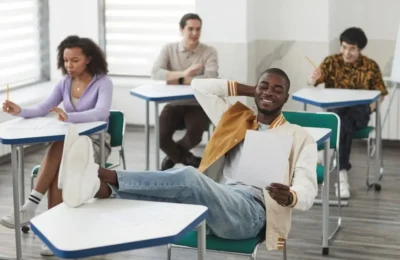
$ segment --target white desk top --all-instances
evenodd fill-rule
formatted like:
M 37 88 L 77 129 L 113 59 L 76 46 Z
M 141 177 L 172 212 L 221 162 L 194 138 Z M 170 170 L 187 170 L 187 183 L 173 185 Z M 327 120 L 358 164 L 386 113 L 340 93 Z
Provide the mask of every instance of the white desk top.
M 331 129 L 325 128 L 303 127 L 310 133 L 310 134 L 317 143 L 317 145 L 319 145 L 325 142 L 331 135 Z
M 100 200 L 94 200 L 77 208 L 69 208 L 63 203 L 37 216 L 31 220 L 32 231 L 60 258 L 80 258 L 161 245 L 177 242 L 184 235 L 195 228 L 206 218 L 207 208 L 203 206 L 131 200 L 113 199 L 104 199 Z
M 148 101 L 165 102 L 181 100 L 193 99 L 195 98 L 191 86 L 187 85 L 166 85 L 166 82 L 155 81 L 155 82 L 139 86 L 130 90 L 130 94 L 137 97 Z
M 382 92 L 375 90 L 364 90 L 342 89 L 325 89 L 309 87 L 300 90 L 296 92 L 292 95 L 293 100 L 294 100 L 324 108 L 342 107 L 358 105 L 366 104 L 370 104 L 377 100 L 380 96 Z
M 62 122 L 53 117 L 43 117 L 28 119 L 19 118 L 5 122 L 0 124 L 0 143 L 5 144 L 12 145 L 48 142 L 63 140 L 68 128 L 69 123 Z M 100 131 L 106 128 L 107 124 L 104 122 L 92 122 L 88 123 L 81 123 L 75 124 L 81 136 L 82 135 L 89 135 Z

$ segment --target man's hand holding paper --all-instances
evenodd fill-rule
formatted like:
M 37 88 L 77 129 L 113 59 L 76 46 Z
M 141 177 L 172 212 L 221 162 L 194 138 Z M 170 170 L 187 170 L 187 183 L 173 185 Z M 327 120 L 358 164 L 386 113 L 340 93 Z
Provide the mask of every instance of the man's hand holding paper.
M 293 141 L 293 137 L 289 135 L 267 131 L 260 131 L 248 130 L 246 134 L 242 152 L 238 171 L 238 175 L 235 179 L 240 182 L 259 188 L 267 188 L 272 198 L 276 200 L 279 204 L 288 205 L 288 202 L 291 195 L 289 187 L 283 184 L 285 180 L 285 174 L 287 174 L 290 151 Z

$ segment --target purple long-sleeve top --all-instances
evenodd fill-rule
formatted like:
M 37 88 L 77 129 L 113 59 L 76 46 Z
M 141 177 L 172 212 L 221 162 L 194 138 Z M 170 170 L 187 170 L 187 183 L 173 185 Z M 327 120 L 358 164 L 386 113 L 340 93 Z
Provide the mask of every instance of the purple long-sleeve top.
M 109 117 L 109 112 L 111 107 L 113 90 L 113 85 L 111 79 L 106 75 L 95 75 L 92 79 L 76 106 L 73 105 L 71 101 L 71 87 L 72 79 L 70 76 L 66 76 L 58 82 L 54 89 L 47 99 L 39 105 L 31 107 L 22 107 L 19 116 L 26 118 L 41 117 L 47 115 L 50 109 L 57 106 L 63 101 L 64 108 L 68 118 L 67 122 L 76 123 L 99 121 L 106 121 L 108 125 Z

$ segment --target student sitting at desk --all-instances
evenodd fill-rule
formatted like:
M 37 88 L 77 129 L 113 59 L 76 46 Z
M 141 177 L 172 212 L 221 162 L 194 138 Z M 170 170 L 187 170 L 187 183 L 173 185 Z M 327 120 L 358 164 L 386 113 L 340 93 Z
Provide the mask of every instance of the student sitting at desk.
M 266 244 L 268 249 L 282 249 L 290 229 L 292 209 L 307 210 L 312 206 L 318 190 L 316 177 L 317 149 L 316 143 L 305 129 L 287 122 L 281 112 L 283 105 L 287 102 L 290 82 L 286 74 L 280 69 L 272 68 L 261 74 L 256 87 L 240 84 L 235 81 L 220 79 L 196 79 L 191 82 L 197 99 L 213 123 L 217 126 L 214 134 L 207 145 L 199 170 L 190 166 L 162 171 L 115 171 L 99 168 L 90 157 L 86 160 L 75 161 L 76 154 L 91 148 L 90 141 L 85 136 L 77 137 L 68 153 L 63 155 L 66 167 L 60 174 L 66 179 L 63 191 L 64 202 L 71 207 L 77 207 L 91 198 L 109 198 L 117 195 L 124 199 L 132 199 L 171 202 L 203 205 L 208 207 L 207 225 L 210 231 L 217 236 L 226 239 L 245 239 L 255 237 L 261 232 L 266 232 Z M 268 189 L 256 188 L 236 181 L 234 177 L 247 172 L 237 172 L 245 136 L 247 130 L 270 131 L 288 134 L 293 136 L 287 171 L 283 172 L 284 183 L 272 183 Z M 245 105 L 239 102 L 232 105 L 228 96 L 253 96 L 259 110 L 257 115 Z M 266 175 L 269 168 L 265 165 Z
M 51 111 L 58 114 L 58 120 L 66 122 L 76 123 L 96 121 L 108 121 L 112 99 L 113 85 L 108 75 L 107 63 L 101 50 L 91 39 L 74 36 L 69 36 L 62 41 L 58 47 L 58 66 L 64 76 L 58 83 L 45 101 L 34 107 L 21 107 L 7 99 L 3 105 L 3 111 L 13 115 L 26 118 L 41 117 L 45 116 Z M 58 186 L 58 176 L 64 144 L 62 140 L 51 144 L 41 164 L 37 180 L 34 188 L 20 211 L 21 225 L 27 225 L 33 216 L 44 194 L 48 191 L 48 209 L 62 203 L 62 194 Z M 100 134 L 95 134 L 90 137 L 93 144 L 95 162 L 100 162 Z M 0 218 L 1 225 L 10 228 L 15 228 L 14 214 Z M 105 154 L 107 158 L 111 152 L 110 136 L 107 132 L 105 136 Z M 52 252 L 44 247 L 41 254 L 48 255 Z M 57 107 L 62 101 L 66 111 Z
M 325 88 L 365 89 L 368 90 L 379 90 L 382 94 L 382 98 L 389 93 L 384 84 L 383 79 L 378 64 L 371 59 L 361 54 L 361 52 L 367 44 L 367 38 L 362 29 L 353 27 L 345 30 L 340 36 L 340 54 L 336 54 L 325 58 L 321 65 L 311 73 L 310 83 L 315 86 L 321 83 L 325 83 Z M 374 111 L 376 104 L 368 105 L 360 105 L 329 110 L 339 115 L 341 122 L 339 151 L 340 187 L 340 197 L 346 199 L 350 198 L 350 189 L 347 172 L 351 169 L 350 159 L 350 155 L 353 136 L 357 130 L 367 127 L 372 111 Z M 336 196 L 338 196 L 338 192 L 336 188 Z
M 152 71 L 152 78 L 159 80 L 166 80 L 167 84 L 182 85 L 190 85 L 193 78 L 218 78 L 218 66 L 217 53 L 215 49 L 199 42 L 202 23 L 201 18 L 196 14 L 188 13 L 181 18 L 180 25 L 180 30 L 183 37 L 182 41 L 165 45 L 155 62 Z M 161 169 L 164 170 L 171 168 L 178 163 L 195 167 L 199 166 L 201 159 L 193 155 L 190 150 L 196 146 L 201 142 L 204 131 L 208 129 L 209 125 L 209 119 L 196 100 L 183 101 L 171 102 L 165 106 L 159 118 L 160 128 L 160 148 L 166 155 L 162 163 Z M 174 142 L 173 137 L 174 131 L 186 129 L 185 135 L 179 142 Z

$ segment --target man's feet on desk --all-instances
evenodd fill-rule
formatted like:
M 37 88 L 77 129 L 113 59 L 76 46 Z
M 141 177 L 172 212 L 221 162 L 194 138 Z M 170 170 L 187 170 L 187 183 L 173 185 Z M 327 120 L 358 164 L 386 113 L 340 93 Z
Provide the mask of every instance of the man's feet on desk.
M 24 226 L 29 224 L 29 222 L 35 215 L 35 213 L 33 212 L 28 211 L 25 209 L 21 209 L 20 212 L 20 226 Z M 14 213 L 11 213 L 10 215 L 4 216 L 0 219 L 0 224 L 4 226 L 5 227 L 12 229 L 15 229 L 15 222 Z
M 72 145 L 68 152 L 62 155 L 64 164 L 64 171 L 60 172 L 60 177 L 63 181 L 62 197 L 65 204 L 70 207 L 78 207 L 94 197 L 100 187 L 100 181 L 98 177 L 98 172 L 99 166 L 94 162 L 92 140 L 86 136 L 80 136 Z
M 79 137 L 79 135 L 78 131 L 74 125 L 70 125 L 65 136 L 63 148 L 63 154 L 67 154 L 73 145 Z M 59 172 L 59 176 L 64 176 L 66 175 L 62 173 L 65 171 L 65 164 L 66 166 L 65 159 L 66 157 L 63 156 L 60 165 Z M 63 179 L 59 177 L 58 180 L 58 187 L 59 189 L 63 189 L 63 184 L 64 180 Z

